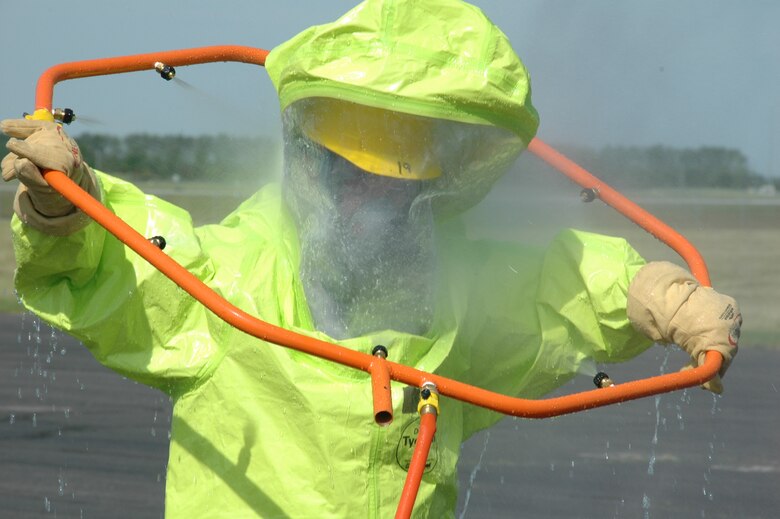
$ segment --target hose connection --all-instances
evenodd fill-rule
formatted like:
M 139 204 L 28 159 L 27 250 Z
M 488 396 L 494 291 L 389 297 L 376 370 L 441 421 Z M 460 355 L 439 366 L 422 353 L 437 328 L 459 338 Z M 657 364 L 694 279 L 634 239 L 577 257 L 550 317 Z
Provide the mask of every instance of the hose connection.
M 432 413 L 438 416 L 439 412 L 439 396 L 437 388 L 435 384 L 431 382 L 427 382 L 422 385 L 420 396 L 420 400 L 418 404 L 418 411 L 420 415 Z
M 23 113 L 23 117 L 28 120 L 42 120 L 52 122 L 55 120 L 53 115 L 51 111 L 45 108 L 40 108 L 35 110 L 32 114 L 25 112 Z
M 605 388 L 614 386 L 615 384 L 607 374 L 603 372 L 598 372 L 594 378 L 593 381 L 597 388 Z
M 159 73 L 161 77 L 167 81 L 169 81 L 175 77 L 176 73 L 174 66 L 167 65 L 161 62 L 156 62 L 154 65 L 154 69 Z

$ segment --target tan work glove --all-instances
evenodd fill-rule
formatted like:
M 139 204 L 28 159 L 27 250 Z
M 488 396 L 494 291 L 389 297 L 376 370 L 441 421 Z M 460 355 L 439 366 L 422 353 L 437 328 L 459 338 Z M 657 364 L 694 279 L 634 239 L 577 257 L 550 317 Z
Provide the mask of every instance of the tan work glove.
M 59 124 L 48 121 L 19 119 L 0 121 L 0 129 L 11 138 L 6 145 L 10 153 L 2 159 L 2 180 L 9 181 L 15 178 L 21 183 L 17 191 L 14 204 L 14 211 L 24 223 L 45 233 L 58 236 L 68 235 L 84 227 L 91 220 L 50 186 L 43 178 L 41 170 L 48 169 L 62 171 L 87 192 L 99 199 L 99 190 L 93 172 L 83 160 L 78 146 L 65 132 Z
M 641 268 L 629 286 L 627 308 L 628 317 L 635 328 L 656 342 L 677 344 L 692 357 L 691 365 L 683 369 L 701 365 L 704 361 L 706 352 L 712 350 L 719 352 L 724 358 L 720 373 L 702 386 L 719 395 L 723 389 L 720 379 L 725 373 L 737 351 L 742 318 L 736 301 L 731 297 L 720 294 L 711 288 L 702 286 L 687 270 L 668 262 L 651 262 Z

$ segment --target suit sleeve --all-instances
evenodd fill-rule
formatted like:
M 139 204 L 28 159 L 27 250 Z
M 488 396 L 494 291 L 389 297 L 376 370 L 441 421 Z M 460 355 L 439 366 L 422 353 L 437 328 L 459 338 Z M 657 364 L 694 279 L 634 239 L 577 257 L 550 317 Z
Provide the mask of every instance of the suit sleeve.
M 16 290 L 24 306 L 53 326 L 64 330 L 83 342 L 98 361 L 123 375 L 171 393 L 179 386 L 196 380 L 209 372 L 219 358 L 217 324 L 199 304 L 134 252 L 94 222 L 68 237 L 49 236 L 29 227 L 14 216 L 12 226 L 17 266 L 15 281 Z M 146 195 L 132 185 L 97 171 L 104 205 L 144 236 L 163 235 L 168 243 L 165 252 L 206 283 L 213 274 L 210 261 L 201 248 L 188 213 L 155 197 Z
M 545 251 L 535 252 L 512 245 L 498 245 L 480 248 L 489 251 L 482 260 L 479 275 L 480 283 L 473 285 L 469 296 L 468 311 L 462 327 L 468 342 L 468 377 L 472 383 L 504 394 L 529 398 L 540 398 L 562 385 L 578 373 L 591 375 L 595 363 L 621 362 L 633 358 L 651 345 L 651 341 L 636 331 L 627 319 L 626 308 L 628 285 L 645 262 L 624 239 L 566 229 L 560 233 Z M 488 426 L 499 418 L 473 408 L 468 423 L 475 430 Z

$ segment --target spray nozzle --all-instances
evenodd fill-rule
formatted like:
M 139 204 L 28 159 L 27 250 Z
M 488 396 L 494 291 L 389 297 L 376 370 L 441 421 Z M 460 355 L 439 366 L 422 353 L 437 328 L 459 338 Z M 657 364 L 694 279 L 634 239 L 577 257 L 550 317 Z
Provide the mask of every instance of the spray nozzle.
M 55 108 L 52 113 L 54 119 L 61 122 L 65 124 L 69 124 L 76 120 L 76 116 L 72 109 L 66 108 L 63 109 L 59 108 Z
M 148 239 L 149 242 L 156 247 L 161 250 L 165 249 L 167 243 L 164 237 L 162 236 L 152 236 L 154 237 Z
M 587 188 L 583 189 L 580 193 L 580 197 L 583 202 L 588 203 L 594 201 L 599 196 L 599 192 L 597 188 L 593 187 L 591 188 Z
M 159 73 L 161 77 L 167 81 L 169 81 L 175 77 L 176 72 L 174 66 L 167 65 L 161 62 L 156 62 L 154 65 L 154 69 Z
M 594 378 L 593 381 L 597 388 L 604 388 L 614 386 L 615 384 L 607 374 L 603 372 L 598 372 Z

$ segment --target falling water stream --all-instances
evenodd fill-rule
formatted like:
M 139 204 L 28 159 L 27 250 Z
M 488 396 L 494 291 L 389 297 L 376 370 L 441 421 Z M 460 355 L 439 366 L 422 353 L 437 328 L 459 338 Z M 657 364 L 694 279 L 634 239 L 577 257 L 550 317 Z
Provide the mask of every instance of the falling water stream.
M 54 329 L 43 326 L 39 318 L 23 313 L 17 338 L 18 346 L 21 350 L 26 352 L 26 359 L 19 362 L 14 371 L 14 376 L 18 378 L 17 401 L 15 408 L 20 410 L 18 419 L 14 412 L 9 415 L 9 424 L 24 428 L 30 427 L 32 431 L 26 434 L 43 437 L 53 436 L 51 429 L 56 427 L 56 441 L 62 437 L 62 424 L 56 425 L 50 419 L 61 411 L 66 421 L 69 419 L 70 409 L 49 402 L 50 391 L 54 395 L 57 378 L 56 371 L 58 358 L 66 355 L 67 349 L 60 345 L 58 334 Z M 51 486 L 59 497 L 64 497 L 68 489 L 68 481 L 65 467 L 58 467 L 56 486 Z M 53 496 L 44 495 L 42 504 L 44 512 L 57 514 Z M 75 491 L 71 496 L 75 501 Z
M 487 451 L 490 437 L 490 431 L 486 431 L 484 435 L 484 440 L 481 452 L 478 461 L 471 471 L 469 478 L 469 485 L 466 491 L 464 505 L 458 519 L 464 519 L 467 513 L 474 482 L 478 473 L 481 469 L 484 456 Z
M 723 517 L 723 505 L 728 505 L 728 495 L 722 495 L 723 504 L 716 503 L 723 475 L 717 461 L 720 445 L 712 419 L 719 410 L 721 398 L 696 387 L 659 396 L 550 420 L 506 419 L 497 431 L 485 431 L 467 446 L 463 460 L 467 465 L 461 472 L 459 519 L 517 513 L 517 517 L 565 517 L 584 506 L 595 505 L 603 517 L 656 519 L 675 516 L 672 502 L 684 505 L 685 517 Z M 659 376 L 674 371 L 684 362 L 684 354 L 675 347 L 659 348 L 645 358 Z M 625 379 L 619 368 L 613 368 L 619 382 Z M 640 367 L 636 373 L 648 376 Z
M 6 381 L 7 393 L 12 396 L 1 406 L 8 410 L 4 429 L 0 438 L 14 447 L 13 451 L 6 451 L 4 466 L 16 475 L 5 480 L 11 508 L 0 509 L 0 517 L 11 517 L 11 510 L 27 512 L 36 511 L 54 517 L 83 517 L 91 511 L 87 503 L 101 503 L 91 512 L 100 516 L 109 505 L 103 500 L 95 501 L 95 483 L 104 484 L 97 474 L 114 472 L 118 475 L 128 463 L 119 459 L 109 462 L 109 457 L 127 446 L 123 435 L 138 436 L 113 416 L 103 422 L 100 414 L 106 411 L 99 401 L 108 395 L 97 395 L 89 383 L 95 373 L 87 373 L 94 365 L 81 354 L 66 359 L 71 341 L 63 340 L 63 333 L 50 327 L 29 313 L 19 315 L 16 345 L 11 339 L 5 346 L 17 353 L 6 352 L 7 358 L 13 358 L 14 364 L 4 366 L 10 378 Z M 158 413 L 157 409 L 164 413 L 166 408 L 160 397 L 155 397 L 157 406 L 150 417 L 152 436 L 160 435 L 160 426 L 170 431 L 170 420 Z M 95 405 L 81 406 L 84 397 L 90 400 L 94 395 L 98 400 Z M 105 443 L 120 429 L 117 445 Z M 99 446 L 94 455 L 90 451 L 90 445 L 97 437 Z M 165 463 L 161 460 L 151 463 L 148 473 Z M 78 407 L 76 419 L 72 421 L 74 396 Z M 157 486 L 161 486 L 164 472 L 158 469 Z M 137 452 L 150 455 L 151 451 L 141 449 L 134 443 Z M 83 391 L 92 392 L 79 397 L 78 393 Z M 155 405 L 145 399 L 144 406 Z M 143 483 L 147 489 L 155 485 Z
M 662 415 L 662 402 L 675 397 L 672 395 L 657 395 L 654 399 L 655 421 L 654 431 L 650 443 L 650 453 L 648 462 L 647 473 L 649 478 L 656 477 L 657 450 L 659 443 L 659 433 L 667 428 L 667 418 Z M 709 501 L 713 501 L 714 497 L 711 485 L 711 480 L 715 449 L 715 441 L 716 437 L 714 428 L 709 428 L 711 437 L 707 444 L 707 459 L 703 475 L 702 495 Z M 682 393 L 677 404 L 675 404 L 676 418 L 680 432 L 686 428 L 683 415 L 683 404 L 690 404 L 690 390 L 686 389 Z M 646 490 L 642 497 L 643 519 L 651 519 L 652 498 Z M 659 370 L 661 375 L 666 373 L 671 350 L 666 348 Z M 719 397 L 713 394 L 711 412 L 714 417 L 718 410 Z M 700 512 L 700 517 L 706 518 L 706 511 L 703 507 Z

